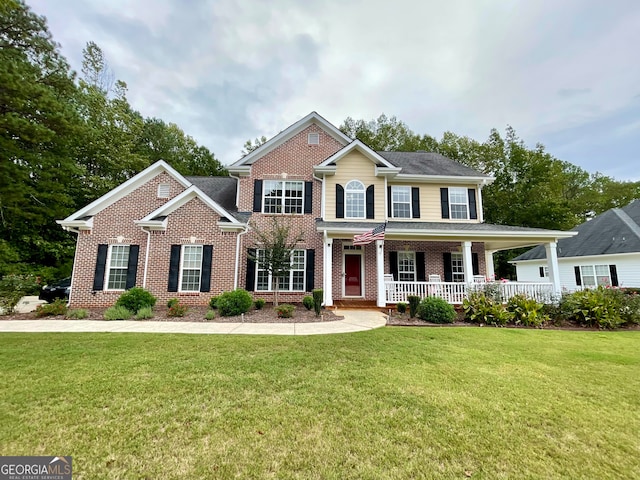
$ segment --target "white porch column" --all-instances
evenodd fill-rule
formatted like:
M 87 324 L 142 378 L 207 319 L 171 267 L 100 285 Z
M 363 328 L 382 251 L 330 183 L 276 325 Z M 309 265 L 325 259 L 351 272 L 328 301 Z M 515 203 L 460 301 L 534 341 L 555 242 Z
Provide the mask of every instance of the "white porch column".
M 487 279 L 491 280 L 495 280 L 495 272 L 493 256 L 496 250 L 485 250 L 485 263 L 486 275 Z
M 377 289 L 377 307 L 384 307 L 386 304 L 386 293 L 384 281 L 384 240 L 376 240 L 375 244 L 376 246 L 376 255 Z
M 469 284 L 473 283 L 473 271 L 472 254 L 471 250 L 472 242 L 468 241 L 463 241 L 465 242 L 461 242 L 462 247 L 464 275 L 465 283 Z
M 332 246 L 333 242 L 331 238 L 328 238 L 325 233 L 324 242 L 323 275 L 324 307 L 333 306 L 332 289 L 332 273 L 333 269 L 332 264 Z
M 550 282 L 552 283 L 555 295 L 561 295 L 561 290 L 559 274 L 559 270 L 557 252 L 557 242 L 550 242 L 545 245 L 546 256 Z

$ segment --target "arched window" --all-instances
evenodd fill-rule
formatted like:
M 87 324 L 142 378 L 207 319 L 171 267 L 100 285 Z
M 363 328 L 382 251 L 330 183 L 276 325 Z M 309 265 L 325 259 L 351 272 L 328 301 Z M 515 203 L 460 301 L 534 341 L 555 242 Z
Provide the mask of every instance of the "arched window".
M 359 218 L 357 219 L 365 218 L 365 188 L 362 182 L 356 180 L 352 180 L 346 184 L 345 191 L 345 218 Z

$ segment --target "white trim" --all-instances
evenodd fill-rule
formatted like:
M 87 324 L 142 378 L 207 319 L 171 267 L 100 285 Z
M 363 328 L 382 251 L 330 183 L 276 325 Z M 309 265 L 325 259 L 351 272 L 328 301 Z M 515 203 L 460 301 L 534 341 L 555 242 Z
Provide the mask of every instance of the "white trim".
M 213 210 L 221 216 L 227 218 L 231 224 L 241 227 L 243 225 L 216 202 L 206 195 L 196 186 L 192 185 L 180 194 L 159 208 L 147 215 L 143 218 L 134 222 L 139 226 L 155 227 L 158 229 L 166 229 L 166 221 L 152 220 L 156 217 L 161 216 L 167 216 L 194 198 L 198 198 Z
M 305 180 L 274 179 L 263 179 L 262 197 L 261 202 L 262 206 L 262 210 L 260 213 L 271 215 L 304 215 L 305 207 L 304 203 L 306 194 L 305 187 Z M 295 197 L 287 197 L 286 194 L 287 189 L 286 186 L 287 183 L 292 184 L 301 184 L 301 189 L 298 191 L 302 191 L 300 210 L 299 212 L 285 212 L 285 207 L 287 198 L 291 199 L 295 199 Z M 281 183 L 282 194 L 278 197 L 267 196 L 267 194 L 270 190 L 266 187 L 268 182 L 277 182 Z M 265 212 L 267 198 L 276 199 L 280 199 L 280 211 L 276 212 Z
M 344 192 L 344 218 L 352 220 L 356 219 L 360 220 L 366 218 L 366 189 L 365 184 L 361 181 L 357 179 L 352 179 L 345 183 Z M 348 210 L 347 205 L 347 200 L 349 189 L 346 187 L 350 184 L 355 182 L 359 183 L 362 187 L 362 190 L 356 190 L 352 188 L 351 191 L 353 193 L 362 193 L 362 216 L 348 216 L 347 213 Z
M 229 172 L 242 175 L 249 165 L 253 163 L 259 158 L 265 155 L 279 146 L 309 126 L 315 123 L 336 140 L 344 145 L 349 144 L 352 140 L 324 118 L 314 111 L 287 128 L 227 168 Z
M 128 275 L 128 262 L 130 254 L 130 250 L 131 244 L 122 244 L 119 243 L 115 244 L 109 244 L 105 267 L 105 272 L 103 282 L 103 291 L 126 291 L 126 279 Z M 109 288 L 109 284 L 110 274 L 112 269 L 111 265 L 112 251 L 114 247 L 128 247 L 127 258 L 127 266 L 124 267 L 125 272 L 125 288 Z M 121 266 L 120 268 L 115 269 L 118 270 L 122 270 Z
M 195 293 L 200 292 L 202 277 L 202 266 L 204 255 L 203 244 L 181 244 L 180 262 L 178 284 L 178 293 Z M 184 257 L 185 247 L 200 247 L 200 263 L 199 270 L 198 285 L 196 290 L 182 290 L 182 284 L 184 269 Z M 191 270 L 196 270 L 194 269 L 188 269 Z
M 448 200 L 449 214 L 449 220 L 470 220 L 470 212 L 469 197 L 468 188 L 457 186 L 454 187 L 447 187 Z M 464 203 L 455 203 L 457 206 L 464 205 L 466 209 L 466 216 L 463 218 L 453 217 L 453 208 L 454 202 L 452 202 L 452 190 L 455 190 L 459 191 L 463 191 Z M 456 193 L 459 194 L 459 192 Z
M 163 160 L 159 160 L 117 187 L 69 216 L 63 220 L 57 221 L 60 225 L 70 227 L 79 227 L 73 223 L 82 222 L 79 218 L 86 216 L 93 216 L 122 198 L 161 173 L 167 173 L 185 188 L 191 187 L 191 183 Z
M 409 219 L 413 218 L 413 214 L 412 187 L 408 185 L 391 185 L 391 219 Z M 409 213 L 409 217 L 396 217 L 394 213 L 394 206 L 393 193 L 394 189 L 408 189 L 409 193 L 408 197 Z M 396 202 L 404 204 L 408 202 Z

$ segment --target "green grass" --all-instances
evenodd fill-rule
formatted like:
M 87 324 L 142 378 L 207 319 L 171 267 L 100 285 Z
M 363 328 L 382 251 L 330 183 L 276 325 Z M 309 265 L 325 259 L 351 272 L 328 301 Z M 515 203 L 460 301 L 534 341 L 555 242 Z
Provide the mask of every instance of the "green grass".
M 387 328 L 354 334 L 304 337 L 285 337 L 143 334 L 1 334 L 0 341 L 0 450 L 2 455 L 73 455 L 75 478 L 283 478 L 318 479 L 485 478 L 489 479 L 556 478 L 640 478 L 640 332 L 587 332 L 478 328 Z

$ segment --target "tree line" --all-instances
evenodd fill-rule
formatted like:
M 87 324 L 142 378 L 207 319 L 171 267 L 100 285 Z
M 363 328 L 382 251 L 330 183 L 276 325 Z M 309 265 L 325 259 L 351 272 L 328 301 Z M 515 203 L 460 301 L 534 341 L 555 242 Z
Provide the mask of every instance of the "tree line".
M 176 125 L 157 118 L 148 118 L 132 108 L 127 98 L 127 84 L 116 79 L 101 49 L 91 41 L 83 51 L 82 73 L 78 76 L 70 67 L 48 29 L 45 18 L 36 14 L 21 0 L 0 0 L 0 277 L 9 273 L 38 275 L 47 280 L 70 273 L 76 239 L 54 223 L 99 197 L 159 159 L 164 159 L 183 175 L 225 175 L 226 171 L 214 154 L 187 135 Z
M 90 41 L 83 51 L 82 71 L 79 75 L 71 69 L 48 29 L 45 18 L 36 14 L 21 0 L 0 0 L 0 278 L 8 273 L 33 274 L 49 279 L 69 274 L 72 266 L 75 238 L 54 223 L 104 194 L 159 159 L 164 159 L 183 175 L 227 175 L 224 167 L 207 148 L 201 146 L 176 125 L 157 118 L 148 118 L 132 108 L 127 98 L 127 84 L 116 79 L 100 47 Z M 640 182 L 625 182 L 597 173 L 590 173 L 573 164 L 554 158 L 541 144 L 529 149 L 510 126 L 503 135 L 494 128 L 485 142 L 447 132 L 439 139 L 426 134 L 417 134 L 398 118 L 382 115 L 373 120 L 347 118 L 339 128 L 350 137 L 359 139 L 375 150 L 415 151 L 420 150 L 436 152 L 495 177 L 495 181 L 483 190 L 485 221 L 490 223 L 566 230 L 610 208 L 621 206 L 640 196 Z M 506 261 L 519 252 L 501 252 L 497 258 L 497 272 L 505 276 L 512 274 Z M 246 154 L 266 142 L 266 137 L 246 141 L 242 153 Z

